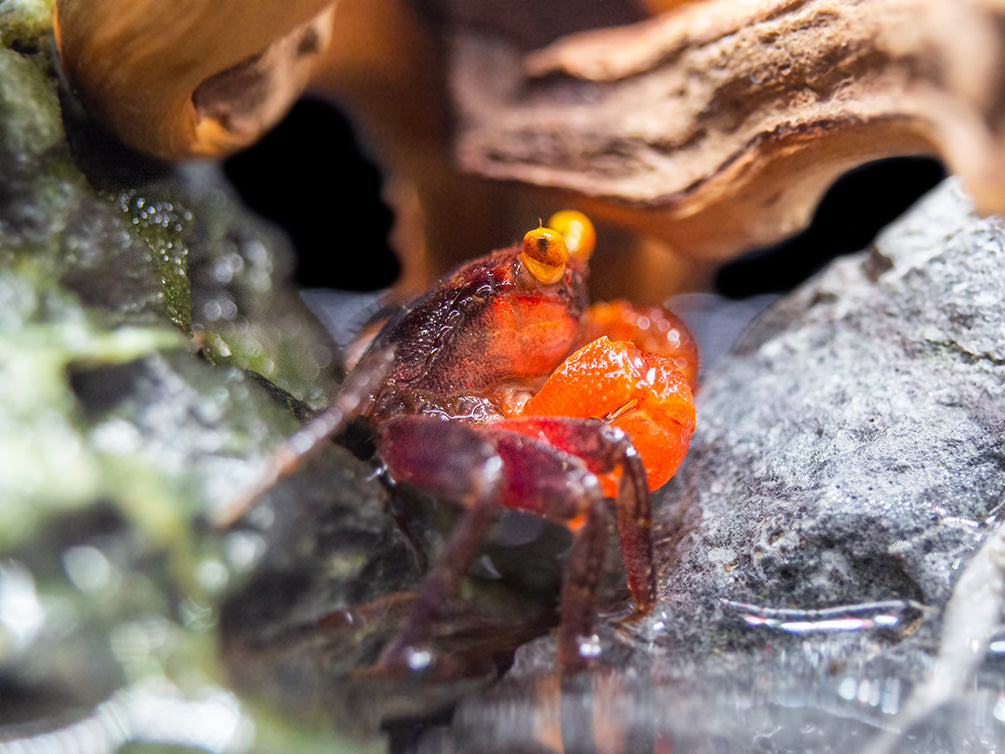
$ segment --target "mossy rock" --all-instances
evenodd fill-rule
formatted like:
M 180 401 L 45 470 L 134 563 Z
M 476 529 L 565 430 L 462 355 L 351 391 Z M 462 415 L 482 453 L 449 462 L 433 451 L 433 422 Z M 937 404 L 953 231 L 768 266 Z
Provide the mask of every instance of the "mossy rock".
M 292 262 L 284 237 L 244 210 L 214 164 L 174 166 L 150 161 L 121 147 L 91 124 L 62 83 L 51 31 L 52 3 L 10 0 L 0 10 L 0 459 L 0 741 L 46 732 L 71 742 L 79 725 L 100 726 L 101 709 L 128 716 L 147 703 L 181 711 L 167 727 L 152 731 L 133 720 L 117 742 L 130 749 L 165 745 L 203 748 L 222 731 L 199 731 L 185 723 L 207 712 L 228 710 L 234 723 L 229 738 L 213 745 L 268 750 L 290 732 L 257 721 L 227 688 L 215 650 L 218 597 L 247 571 L 249 554 L 209 523 L 212 512 L 257 478 L 264 459 L 296 428 L 305 412 L 323 405 L 339 384 L 335 347 L 303 305 L 289 278 Z M 339 749 L 339 740 L 297 732 L 295 750 Z

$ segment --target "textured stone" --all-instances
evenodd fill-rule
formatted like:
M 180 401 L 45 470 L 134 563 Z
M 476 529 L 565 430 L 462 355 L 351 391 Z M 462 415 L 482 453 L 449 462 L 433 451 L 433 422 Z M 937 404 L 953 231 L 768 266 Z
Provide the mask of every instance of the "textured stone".
M 764 314 L 708 376 L 699 396 L 700 427 L 682 472 L 665 497 L 702 513 L 681 560 L 667 571 L 667 596 L 705 594 L 807 608 L 897 597 L 944 605 L 958 567 L 986 533 L 985 524 L 1005 490 L 1002 471 L 1005 466 L 1005 307 L 1001 282 L 1005 277 L 1005 230 L 998 220 L 967 216 L 967 200 L 955 183 L 947 184 L 916 207 L 908 217 L 887 231 L 870 251 L 842 261 Z

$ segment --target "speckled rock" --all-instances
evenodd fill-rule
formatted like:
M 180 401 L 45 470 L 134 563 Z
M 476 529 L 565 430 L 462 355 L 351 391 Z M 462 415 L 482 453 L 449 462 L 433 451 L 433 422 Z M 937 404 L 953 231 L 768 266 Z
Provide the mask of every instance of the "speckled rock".
M 665 598 L 710 595 L 783 607 L 817 608 L 852 602 L 900 598 L 940 607 L 947 601 L 958 570 L 986 534 L 1005 495 L 1005 228 L 999 220 L 970 217 L 967 199 L 952 181 L 918 205 L 907 217 L 886 231 L 869 252 L 836 263 L 808 286 L 780 302 L 757 321 L 707 379 L 699 396 L 700 425 L 683 471 L 664 497 L 671 517 L 675 506 L 700 510 L 700 519 L 666 566 Z

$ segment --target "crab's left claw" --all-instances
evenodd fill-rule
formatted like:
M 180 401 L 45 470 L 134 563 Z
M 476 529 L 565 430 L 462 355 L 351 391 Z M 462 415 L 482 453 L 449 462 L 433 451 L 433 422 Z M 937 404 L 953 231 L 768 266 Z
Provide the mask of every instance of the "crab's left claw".
M 692 392 L 687 379 L 671 359 L 644 351 L 629 341 L 612 341 L 603 336 L 576 351 L 554 372 L 538 393 L 529 399 L 521 411 L 525 415 L 556 415 L 603 418 L 624 431 L 642 458 L 651 490 L 662 486 L 674 473 L 685 455 L 695 424 L 695 412 Z M 612 495 L 616 488 L 616 479 L 601 479 L 606 491 Z
M 630 340 L 643 350 L 669 358 L 682 372 L 694 391 L 697 383 L 699 368 L 698 344 L 682 320 L 672 312 L 660 306 L 638 306 L 622 299 L 592 304 L 584 316 L 578 345 L 588 344 L 605 334 L 613 341 Z

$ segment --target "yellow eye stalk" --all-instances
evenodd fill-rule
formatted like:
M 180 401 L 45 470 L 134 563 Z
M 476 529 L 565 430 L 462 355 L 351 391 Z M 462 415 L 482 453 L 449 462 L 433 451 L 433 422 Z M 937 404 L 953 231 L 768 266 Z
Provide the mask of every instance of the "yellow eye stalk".
M 580 263 L 586 263 L 595 245 L 595 231 L 592 224 L 586 216 L 579 212 L 571 210 L 564 210 L 553 215 L 549 220 L 547 226 L 543 225 L 525 234 L 521 254 L 521 260 L 535 279 L 544 284 L 552 284 L 562 279 L 567 261 L 570 257 Z
M 564 273 L 568 254 L 564 238 L 557 230 L 542 226 L 526 233 L 522 243 L 521 260 L 533 277 L 545 285 L 560 281 Z

